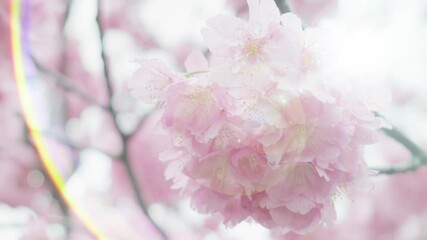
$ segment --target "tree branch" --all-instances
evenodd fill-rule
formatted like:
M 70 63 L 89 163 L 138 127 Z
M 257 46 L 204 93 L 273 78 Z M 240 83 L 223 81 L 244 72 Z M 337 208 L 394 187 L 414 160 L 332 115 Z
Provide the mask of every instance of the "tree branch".
M 50 70 L 41 65 L 35 58 L 31 55 L 32 60 L 35 66 L 40 72 L 50 76 L 56 79 L 56 83 L 63 89 L 68 92 L 73 93 L 80 97 L 82 100 L 100 107 L 104 109 L 108 109 L 106 107 L 96 101 L 92 98 L 73 86 L 72 85 L 70 79 L 66 76 L 61 73 Z
M 427 160 L 425 160 L 426 156 L 426 154 L 421 148 L 395 127 L 392 127 L 392 129 L 383 128 L 382 130 L 385 134 L 394 139 L 400 143 L 404 146 L 410 151 L 414 158 L 419 158 L 424 159 L 424 161 L 427 161 Z
M 375 169 L 380 174 L 387 174 L 389 175 L 410 172 L 415 171 L 422 166 L 427 164 L 427 155 L 425 151 L 420 147 L 416 144 L 404 134 L 395 127 L 390 128 L 392 129 L 383 128 L 382 130 L 385 134 L 394 139 L 404 146 L 410 151 L 412 155 L 412 159 L 410 163 L 406 166 Z
M 414 162 L 412 159 L 412 164 L 406 166 L 396 167 L 384 168 L 380 168 L 372 169 L 378 171 L 378 174 L 392 175 L 396 174 L 400 174 L 409 172 L 413 172 L 417 170 L 418 170 L 418 168 L 424 165 L 418 162 Z
M 286 1 L 287 0 L 275 0 L 275 2 L 279 9 L 281 14 L 283 14 L 291 11 L 290 10 L 290 9 Z
M 105 50 L 105 43 L 104 39 L 105 31 L 102 23 L 101 8 L 102 0 L 98 0 L 98 6 L 96 20 L 99 31 L 99 37 L 101 45 L 101 55 L 103 66 L 106 85 L 109 98 L 108 108 L 111 115 L 114 121 L 114 125 L 122 140 L 123 146 L 122 152 L 120 156 L 120 160 L 122 161 L 125 166 L 134 193 L 138 204 L 143 212 L 147 217 L 148 219 L 157 230 L 164 240 L 167 240 L 168 238 L 166 234 L 157 224 L 152 218 L 149 213 L 146 204 L 141 195 L 140 188 L 138 183 L 134 172 L 132 168 L 130 160 L 128 156 L 128 143 L 130 138 L 132 134 L 128 135 L 124 133 L 121 129 L 119 125 L 117 116 L 118 114 L 114 108 L 112 102 L 112 100 L 114 93 L 112 80 L 109 72 L 109 68 L 107 56 Z M 138 130 L 136 128 L 135 132 Z

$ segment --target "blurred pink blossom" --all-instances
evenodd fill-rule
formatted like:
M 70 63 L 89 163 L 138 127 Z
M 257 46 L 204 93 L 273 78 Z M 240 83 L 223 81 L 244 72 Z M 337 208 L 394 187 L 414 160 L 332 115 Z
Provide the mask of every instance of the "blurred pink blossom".
M 2 79 L 0 82 L 0 130 L 3 136 L 0 140 L 0 167 L 2 171 L 0 183 L 0 201 L 14 207 L 19 206 L 29 206 L 39 211 L 46 208 L 49 202 L 44 201 L 47 197 L 47 186 L 43 174 L 36 168 L 40 167 L 36 153 L 31 146 L 31 140 L 25 138 L 26 134 L 26 129 L 19 103 L 16 86 L 14 84 L 13 79 Z
M 48 223 L 43 219 L 31 219 L 28 223 L 27 227 L 24 233 L 24 234 L 20 240 L 49 240 L 50 238 L 48 235 L 47 231 Z
M 61 57 L 64 50 L 62 39 L 65 9 L 66 5 L 59 1 L 52 0 L 46 1 L 36 0 L 29 3 L 30 10 L 27 12 L 29 19 L 29 32 L 28 32 L 30 43 L 29 47 L 34 58 L 43 66 L 49 69 L 59 69 L 62 63 Z
M 116 0 L 106 0 L 102 1 L 101 16 L 103 25 L 106 29 L 111 30 L 119 30 L 125 33 L 130 35 L 139 45 L 141 47 L 149 49 L 150 48 L 155 48 L 157 45 L 155 39 L 150 36 L 144 29 L 144 28 L 137 18 L 140 5 L 142 1 L 132 0 L 114 1 Z
M 291 11 L 298 15 L 308 26 L 314 26 L 318 24 L 319 20 L 331 13 L 337 8 L 338 0 L 287 0 L 290 7 Z

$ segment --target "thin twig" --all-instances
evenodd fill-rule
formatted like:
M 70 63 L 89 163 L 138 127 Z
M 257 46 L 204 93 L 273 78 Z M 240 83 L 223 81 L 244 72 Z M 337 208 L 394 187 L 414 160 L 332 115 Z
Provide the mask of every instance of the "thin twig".
M 394 167 L 384 168 L 376 168 L 372 170 L 378 171 L 379 174 L 392 175 L 396 174 L 400 174 L 409 172 L 413 172 L 417 170 L 419 170 L 417 169 L 423 165 L 424 164 L 413 162 L 412 164 L 405 166 Z
M 0 224 L 0 229 L 3 230 L 7 229 L 8 230 L 12 228 L 20 228 L 25 229 L 29 226 L 27 224 L 21 223 L 12 223 L 8 224 Z
M 109 70 L 109 63 L 106 55 L 105 46 L 105 41 L 104 37 L 105 35 L 105 31 L 103 27 L 102 20 L 101 11 L 102 13 L 101 6 L 101 0 L 98 0 L 98 7 L 96 19 L 97 24 L 99 32 L 99 37 L 101 45 L 101 55 L 103 66 L 104 75 L 106 83 L 108 95 L 110 98 L 109 104 L 109 108 L 113 111 L 114 111 L 112 104 L 111 97 L 113 97 L 113 86 L 110 75 Z
M 55 140 L 62 144 L 66 145 L 68 147 L 73 150 L 80 152 L 87 149 L 91 149 L 103 154 L 111 158 L 112 159 L 116 159 L 120 157 L 106 152 L 103 150 L 97 147 L 89 145 L 80 146 L 76 145 L 72 142 L 65 136 L 60 135 L 53 132 L 43 132 L 43 135 L 51 137 Z
M 406 166 L 395 167 L 375 169 L 380 174 L 387 174 L 389 175 L 410 172 L 415 171 L 424 165 L 427 165 L 427 155 L 425 151 L 404 134 L 395 127 L 390 128 L 392 129 L 384 128 L 381 130 L 390 137 L 396 140 L 410 151 L 412 155 L 412 159 L 410 163 Z
M 275 0 L 275 2 L 279 9 L 282 15 L 283 14 L 291 11 L 290 10 L 290 9 L 286 1 L 287 0 Z
M 129 138 L 132 138 L 141 128 L 145 123 L 148 117 L 154 113 L 154 111 L 158 108 L 154 108 L 150 110 L 142 116 L 141 116 L 132 132 L 128 134 L 124 134 Z
M 73 5 L 73 0 L 66 0 L 66 4 L 65 11 L 63 17 L 63 22 L 61 39 L 62 55 L 61 63 L 59 69 L 62 73 L 66 74 L 67 60 L 67 39 L 65 29 L 67 23 L 70 16 L 71 9 L 72 3 Z
M 35 66 L 40 72 L 50 76 L 56 79 L 56 83 L 66 91 L 75 94 L 81 98 L 83 100 L 91 104 L 97 105 L 103 109 L 107 109 L 107 108 L 90 97 L 83 92 L 73 86 L 72 85 L 70 79 L 66 76 L 61 73 L 50 70 L 41 65 L 35 58 L 31 55 L 32 60 Z
M 112 99 L 114 94 L 112 80 L 109 72 L 109 68 L 107 56 L 105 50 L 105 43 L 104 39 L 105 31 L 103 27 L 102 21 L 101 10 L 101 0 L 97 1 L 98 6 L 96 20 L 98 26 L 99 32 L 99 37 L 101 44 L 101 56 L 103 65 L 105 81 L 107 86 L 107 90 L 109 98 L 108 108 L 111 115 L 114 120 L 114 125 L 119 134 L 121 138 L 123 143 L 123 147 L 122 152 L 120 158 L 125 166 L 128 175 L 131 183 L 132 188 L 136 198 L 138 204 L 148 219 L 157 230 L 164 240 L 167 240 L 168 238 L 166 234 L 157 224 L 152 218 L 149 213 L 145 202 L 142 197 L 139 185 L 136 178 L 135 174 L 133 171 L 128 155 L 128 143 L 130 138 L 133 134 L 125 134 L 121 129 L 119 125 L 117 116 L 118 114 L 114 108 L 112 103 Z M 135 132 L 139 129 L 137 129 L 133 132 Z M 139 123 L 140 125 L 143 123 Z
M 62 196 L 58 189 L 54 186 L 53 182 L 51 182 L 51 190 L 53 198 L 57 201 L 59 208 L 61 211 L 63 215 L 63 224 L 65 228 L 66 232 L 66 233 L 67 238 L 71 232 L 71 225 L 70 214 L 70 210 L 68 206 Z M 42 171 L 44 175 L 49 175 L 45 172 L 47 171 L 43 168 L 43 171 Z
M 427 162 L 426 158 L 426 154 L 421 148 L 405 135 L 395 127 L 390 128 L 392 129 L 383 128 L 382 130 L 385 134 L 394 139 L 400 143 L 404 146 L 410 151 L 414 158 L 419 158 Z

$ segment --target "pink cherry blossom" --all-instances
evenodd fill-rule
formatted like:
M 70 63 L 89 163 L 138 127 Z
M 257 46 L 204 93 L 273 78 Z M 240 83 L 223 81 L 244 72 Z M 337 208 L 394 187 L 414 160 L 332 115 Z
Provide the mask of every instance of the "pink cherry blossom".
M 216 71 L 219 71 L 221 75 L 227 74 L 234 78 L 238 78 L 242 75 L 249 83 L 249 79 L 253 80 L 257 80 L 256 76 L 264 73 L 266 78 L 272 78 L 276 75 L 283 75 L 298 56 L 302 46 L 298 34 L 293 34 L 294 30 L 289 27 L 288 18 L 281 18 L 278 8 L 273 1 L 262 1 L 252 0 L 248 1 L 250 18 L 248 22 L 235 17 L 221 15 L 208 20 L 207 23 L 208 28 L 203 29 L 202 32 L 206 43 L 213 55 L 212 60 L 215 65 Z M 224 82 L 219 79 L 215 81 L 221 81 L 223 84 L 232 85 L 238 81 Z
M 248 10 L 248 7 L 245 0 L 228 0 L 227 2 L 237 13 L 241 13 Z
M 191 197 L 193 208 L 202 213 L 219 213 L 226 224 L 232 226 L 246 219 L 251 218 L 268 228 L 283 234 L 290 233 L 303 234 L 320 226 L 330 226 L 335 222 L 334 195 L 342 193 L 352 193 L 360 181 L 369 174 L 362 156 L 364 147 L 376 141 L 376 130 L 381 127 L 381 121 L 374 116 L 370 107 L 360 95 L 351 96 L 348 89 L 340 88 L 336 81 L 340 76 L 328 75 L 329 71 L 324 71 L 322 40 L 321 30 L 302 29 L 301 22 L 294 14 L 280 15 L 273 1 L 261 1 L 249 0 L 250 18 L 247 22 L 237 18 L 221 16 L 208 20 L 208 28 L 203 30 L 205 40 L 212 54 L 210 65 L 200 53 L 192 54 L 185 63 L 188 73 L 174 73 L 158 61 L 147 61 L 138 69 L 129 85 L 134 96 L 146 102 L 158 101 L 163 111 L 161 123 L 172 139 L 172 146 L 159 157 L 164 161 L 170 162 L 165 176 L 174 180 L 175 186 Z
M 129 82 L 129 89 L 135 89 L 131 91 L 132 96 L 143 99 L 144 101 L 151 102 L 155 102 L 160 100 L 166 87 L 173 82 L 176 77 L 174 75 L 166 66 L 163 62 L 156 60 L 150 60 L 141 62 L 141 66 L 134 74 L 133 78 L 140 80 L 138 81 L 133 81 Z
M 415 172 L 396 175 L 392 177 L 382 176 L 378 176 L 373 179 L 375 183 L 375 188 L 368 193 L 357 197 L 357 201 L 351 202 L 347 207 L 345 217 L 335 228 L 329 229 L 316 229 L 311 233 L 303 236 L 299 235 L 292 235 L 291 239 L 306 240 L 319 240 L 327 238 L 336 239 L 347 239 L 351 240 L 362 239 L 391 239 L 395 240 L 402 239 L 423 239 L 422 231 L 419 238 L 411 237 L 404 238 L 401 232 L 407 223 L 413 221 L 417 222 L 422 226 L 426 226 L 422 219 L 426 215 L 427 211 L 425 204 L 427 196 L 422 190 L 426 187 L 427 179 L 425 178 L 426 168 L 420 168 Z M 379 146 L 380 155 L 384 156 L 386 161 L 392 165 L 397 166 L 410 159 L 410 155 L 409 151 L 396 142 L 388 139 L 381 139 Z M 416 235 L 414 227 L 409 229 L 412 235 Z M 278 237 L 278 239 L 287 239 L 289 238 Z M 349 232 L 354 233 L 350 237 Z
M 48 223 L 43 219 L 31 219 L 28 223 L 27 227 L 24 233 L 24 234 L 20 240 L 43 239 L 51 239 L 48 234 L 47 231 Z

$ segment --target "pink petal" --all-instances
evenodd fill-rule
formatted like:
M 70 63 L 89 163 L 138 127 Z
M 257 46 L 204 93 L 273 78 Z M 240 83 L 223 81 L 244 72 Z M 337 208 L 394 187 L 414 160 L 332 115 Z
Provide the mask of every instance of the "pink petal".
M 285 207 L 281 207 L 279 208 L 271 209 L 270 212 L 272 217 L 274 221 L 276 221 L 278 225 L 284 228 L 289 228 L 294 231 L 299 231 L 304 230 L 308 228 L 312 225 L 318 222 L 320 218 L 320 211 L 316 208 L 305 214 L 294 213 Z
M 188 73 L 202 71 L 206 71 L 209 69 L 209 65 L 207 60 L 201 51 L 193 51 L 187 58 L 185 61 L 185 67 Z
M 136 98 L 140 99 L 149 103 L 154 103 L 164 98 L 164 91 L 166 87 L 173 83 L 175 77 L 173 73 L 168 69 L 164 63 L 158 60 L 147 60 L 141 62 L 140 68 L 134 73 L 132 79 L 128 83 L 128 87 L 132 96 Z
M 274 0 L 248 0 L 249 12 L 250 17 L 250 21 L 264 22 L 268 22 L 279 18 L 280 14 L 280 12 Z

